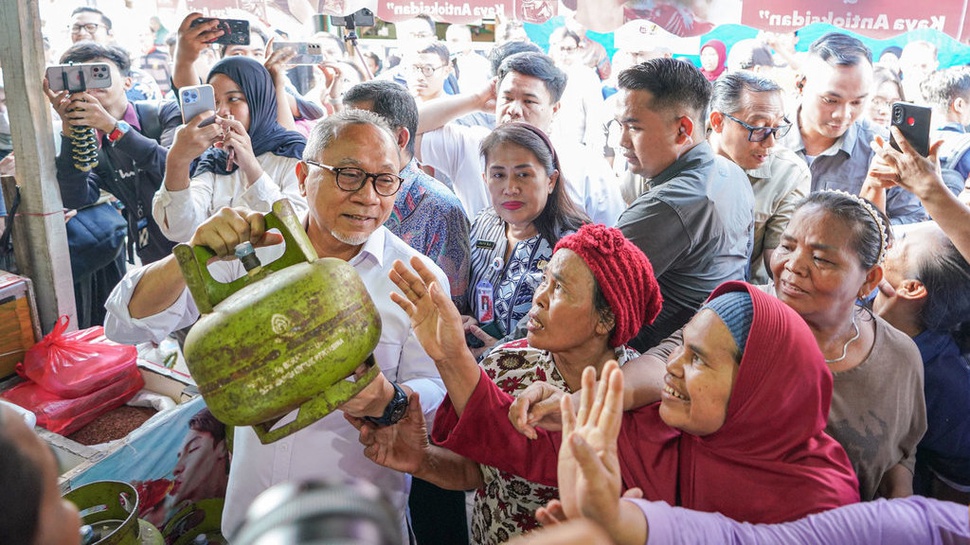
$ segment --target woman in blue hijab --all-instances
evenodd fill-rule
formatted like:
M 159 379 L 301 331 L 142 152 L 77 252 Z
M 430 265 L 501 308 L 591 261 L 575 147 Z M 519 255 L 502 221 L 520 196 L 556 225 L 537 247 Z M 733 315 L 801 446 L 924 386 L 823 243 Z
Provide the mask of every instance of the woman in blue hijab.
M 152 212 L 163 233 L 173 241 L 186 243 L 200 224 L 222 207 L 242 206 L 260 212 L 268 212 L 273 202 L 281 198 L 288 198 L 299 215 L 305 213 L 307 205 L 300 192 L 294 168 L 301 157 L 306 142 L 304 136 L 281 127 L 276 118 L 277 96 L 270 73 L 258 62 L 248 57 L 235 56 L 222 59 L 210 71 L 208 82 L 214 89 L 216 108 L 214 123 L 210 112 L 200 114 L 178 129 L 168 155 L 163 185 L 153 199 Z

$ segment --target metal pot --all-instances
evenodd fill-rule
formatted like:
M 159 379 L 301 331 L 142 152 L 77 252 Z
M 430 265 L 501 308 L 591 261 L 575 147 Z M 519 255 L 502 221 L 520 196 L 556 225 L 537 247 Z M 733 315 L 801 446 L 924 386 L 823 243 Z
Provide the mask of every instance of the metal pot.
M 210 249 L 180 244 L 174 249 L 186 281 L 203 317 L 191 328 L 183 348 L 188 368 L 214 417 L 229 425 L 252 426 L 263 444 L 278 440 L 326 416 L 365 387 L 380 372 L 372 357 L 381 333 L 380 315 L 355 269 L 341 259 L 319 258 L 288 201 L 281 199 L 265 217 L 267 229 L 278 228 L 285 241 L 284 256 L 262 267 L 258 274 L 247 275 L 228 284 L 214 281 L 205 265 L 215 254 Z M 296 419 L 274 429 L 274 425 L 284 416 L 299 408 Z M 363 362 L 368 364 L 368 370 L 354 381 L 347 380 Z

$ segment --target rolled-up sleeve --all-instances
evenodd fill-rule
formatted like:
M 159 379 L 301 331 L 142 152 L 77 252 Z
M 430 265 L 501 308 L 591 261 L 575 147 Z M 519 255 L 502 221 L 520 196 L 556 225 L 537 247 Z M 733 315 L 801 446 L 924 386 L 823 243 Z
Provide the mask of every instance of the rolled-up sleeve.
M 119 343 L 134 344 L 150 341 L 159 344 L 170 332 L 189 326 L 200 316 L 193 300 L 189 295 L 188 289 L 184 289 L 174 304 L 157 314 L 139 319 L 131 317 L 128 306 L 135 289 L 145 271 L 144 267 L 130 271 L 119 283 L 111 293 L 106 303 L 105 334 L 108 338 Z

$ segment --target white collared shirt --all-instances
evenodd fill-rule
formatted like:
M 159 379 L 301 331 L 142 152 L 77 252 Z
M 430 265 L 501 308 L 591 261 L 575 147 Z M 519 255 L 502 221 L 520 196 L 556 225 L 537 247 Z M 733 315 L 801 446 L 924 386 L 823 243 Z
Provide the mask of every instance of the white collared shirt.
M 356 478 L 369 481 L 382 489 L 401 515 L 402 536 L 407 536 L 404 514 L 410 485 L 409 475 L 379 466 L 366 458 L 358 439 L 358 433 L 338 411 L 289 436 L 268 445 L 262 445 L 250 427 L 237 427 L 225 507 L 222 521 L 223 535 L 230 536 L 238 529 L 250 504 L 260 492 L 276 484 L 289 481 Z M 391 291 L 400 291 L 387 276 L 394 261 L 399 259 L 407 263 L 411 256 L 420 255 L 382 226 L 372 234 L 356 256 L 348 261 L 360 275 L 379 312 L 382 322 L 381 338 L 373 355 L 387 379 L 407 385 L 420 394 L 421 404 L 430 428 L 435 410 L 444 397 L 445 389 L 433 362 L 426 354 L 411 330 L 409 317 L 390 298 Z M 150 340 L 158 342 L 170 332 L 195 322 L 200 315 L 186 288 L 172 306 L 158 314 L 141 319 L 132 319 L 126 310 L 132 294 L 145 269 L 140 268 L 129 272 L 112 293 L 106 305 L 108 312 L 105 325 L 107 337 L 119 342 L 134 343 Z M 210 268 L 216 280 L 227 281 L 245 274 L 238 260 L 214 263 Z M 450 293 L 448 281 L 443 272 L 426 257 L 420 256 L 434 273 L 445 293 Z
M 299 159 L 277 155 L 267 151 L 256 158 L 264 172 L 255 182 L 247 187 L 245 174 L 240 167 L 230 174 L 223 175 L 208 171 L 191 179 L 189 187 L 179 191 L 169 191 L 163 183 L 152 200 L 152 214 L 163 234 L 170 240 L 177 242 L 188 242 L 199 225 L 222 207 L 242 206 L 258 212 L 269 212 L 273 203 L 282 198 L 288 198 L 299 218 L 307 214 L 307 203 L 300 191 L 295 169 Z

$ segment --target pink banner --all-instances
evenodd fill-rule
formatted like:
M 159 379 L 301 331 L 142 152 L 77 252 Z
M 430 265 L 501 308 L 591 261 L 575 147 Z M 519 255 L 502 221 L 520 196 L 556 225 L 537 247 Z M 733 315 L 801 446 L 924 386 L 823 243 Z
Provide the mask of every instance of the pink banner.
M 875 38 L 887 38 L 916 29 L 935 29 L 960 40 L 966 31 L 966 2 L 960 1 L 928 2 L 906 2 L 898 0 L 858 0 L 851 2 L 840 0 L 744 0 L 742 7 L 741 23 L 752 27 L 775 32 L 792 32 L 812 23 L 825 23 Z

